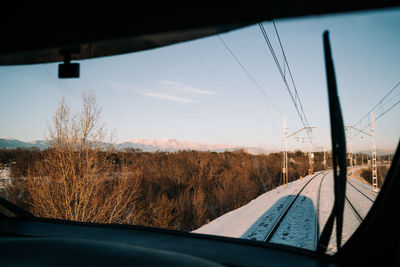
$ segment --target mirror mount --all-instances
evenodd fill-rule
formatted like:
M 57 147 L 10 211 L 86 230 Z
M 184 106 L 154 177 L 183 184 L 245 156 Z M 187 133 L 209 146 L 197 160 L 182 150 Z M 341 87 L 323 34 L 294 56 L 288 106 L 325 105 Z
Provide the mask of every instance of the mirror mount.
M 79 63 L 71 63 L 71 59 L 72 59 L 71 55 L 74 54 L 81 52 L 80 51 L 79 47 L 78 49 L 60 49 L 60 54 L 64 56 L 64 63 L 58 65 L 58 78 L 62 79 L 67 78 L 79 78 L 80 76 L 80 67 Z

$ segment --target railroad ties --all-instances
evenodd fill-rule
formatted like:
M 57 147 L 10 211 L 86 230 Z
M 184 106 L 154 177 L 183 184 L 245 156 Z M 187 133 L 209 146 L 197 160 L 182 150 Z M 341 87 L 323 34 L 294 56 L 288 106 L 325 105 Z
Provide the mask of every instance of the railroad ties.
M 279 212 L 269 218 L 269 227 L 265 234 L 263 241 L 268 243 L 289 245 L 315 251 L 316 250 L 321 230 L 326 222 L 327 217 L 332 209 L 334 200 L 333 191 L 333 182 L 332 171 L 326 171 L 317 173 L 301 186 L 295 194 L 286 197 L 290 197 L 288 201 L 282 201 L 279 207 Z M 346 242 L 365 217 L 374 201 L 373 197 L 369 196 L 364 192 L 348 180 L 346 197 L 343 232 L 342 241 Z M 335 230 L 331 237 L 330 246 L 330 252 L 334 253 L 336 244 L 335 235 Z M 329 177 L 329 179 L 324 178 Z

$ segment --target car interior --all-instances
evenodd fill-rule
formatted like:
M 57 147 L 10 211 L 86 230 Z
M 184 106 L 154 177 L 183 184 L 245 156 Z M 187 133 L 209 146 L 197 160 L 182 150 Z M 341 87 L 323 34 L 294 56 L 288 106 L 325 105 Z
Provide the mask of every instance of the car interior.
M 400 147 L 398 146 L 381 190 L 365 219 L 345 244 L 339 244 L 337 253 L 330 255 L 326 253 L 326 248 L 333 229 L 337 229 L 336 233 L 340 240 L 346 180 L 346 145 L 343 121 L 335 74 L 335 51 L 332 47 L 328 30 L 320 35 L 324 49 L 326 81 L 328 90 L 335 190 L 335 203 L 327 224 L 323 230 L 316 251 L 249 240 L 123 224 L 110 224 L 88 223 L 36 217 L 7 200 L 0 198 L 0 266 L 110 266 L 272 266 L 400 266 L 400 220 L 396 212 L 400 203 Z M 65 2 L 61 8 L 40 6 L 16 7 L 5 12 L 0 19 L 2 30 L 0 48 L 0 66 L 9 66 L 59 62 L 58 79 L 79 78 L 80 70 L 79 61 L 146 50 L 226 32 L 262 21 L 284 18 L 294 18 L 341 13 L 361 12 L 398 7 L 398 1 L 370 1 L 358 2 L 314 1 L 309 2 L 278 1 L 265 3 L 260 7 L 250 4 L 230 4 L 221 8 L 203 3 L 187 3 L 176 7 L 167 3 L 135 4 L 130 8 L 127 4 L 119 6 L 114 2 L 100 8 L 72 6 Z

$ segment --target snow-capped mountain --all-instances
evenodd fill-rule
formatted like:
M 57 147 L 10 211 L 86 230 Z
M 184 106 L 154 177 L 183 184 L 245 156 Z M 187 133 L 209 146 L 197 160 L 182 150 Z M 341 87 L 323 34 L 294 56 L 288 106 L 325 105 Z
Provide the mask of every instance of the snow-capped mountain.
M 172 138 L 158 140 L 138 139 L 134 139 L 114 144 L 115 148 L 118 149 L 134 148 L 139 149 L 146 152 L 165 151 L 171 152 L 175 151 L 184 150 L 194 150 L 205 151 L 209 150 L 212 151 L 221 152 L 227 150 L 231 150 L 238 149 L 238 147 L 230 146 L 229 145 L 213 144 L 194 143 L 183 141 L 179 141 Z M 0 138 L 0 148 L 29 148 L 36 147 L 40 149 L 45 149 L 49 147 L 50 143 L 44 140 L 37 140 L 30 142 L 25 142 L 13 138 L 7 137 L 5 138 Z
M 139 149 L 145 152 L 165 151 L 172 152 L 183 150 L 210 151 L 220 152 L 237 150 L 238 149 L 243 149 L 251 154 L 262 154 L 260 153 L 268 154 L 267 150 L 261 148 L 249 147 L 243 147 L 220 144 L 209 144 L 190 142 L 178 140 L 171 138 L 158 140 L 138 139 L 133 139 L 113 144 L 114 148 L 121 150 L 130 148 Z M 37 140 L 30 142 L 21 141 L 10 137 L 0 138 L 0 148 L 31 148 L 35 147 L 42 150 L 50 147 L 49 141 L 43 140 Z M 104 143 L 105 147 L 110 143 Z
M 123 142 L 116 144 L 116 147 L 120 149 L 131 148 L 136 148 L 140 149 L 144 151 L 153 152 L 158 150 L 163 151 L 193 150 L 206 151 L 208 150 L 213 151 L 221 152 L 221 151 L 238 149 L 238 147 L 230 146 L 231 145 L 211 144 L 195 143 L 184 141 L 179 141 L 172 138 L 157 140 L 139 139 L 134 139 Z

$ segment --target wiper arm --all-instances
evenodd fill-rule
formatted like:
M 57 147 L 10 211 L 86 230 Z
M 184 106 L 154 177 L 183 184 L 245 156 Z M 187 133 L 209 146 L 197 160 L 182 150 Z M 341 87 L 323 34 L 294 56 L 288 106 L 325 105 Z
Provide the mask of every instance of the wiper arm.
M 328 31 L 325 31 L 323 35 L 323 41 L 326 70 L 328 93 L 331 130 L 332 152 L 334 183 L 334 189 L 335 199 L 333 209 L 323 230 L 318 244 L 317 251 L 319 253 L 325 253 L 332 233 L 335 219 L 336 217 L 336 229 L 337 251 L 339 251 L 341 244 L 343 221 L 343 215 L 345 198 L 346 184 L 346 174 L 347 170 L 346 163 L 346 146 L 343 119 L 337 90 L 337 86 L 333 61 L 332 57 Z

